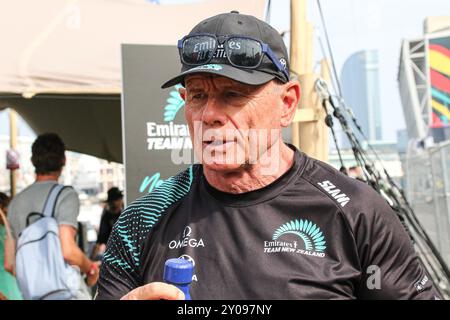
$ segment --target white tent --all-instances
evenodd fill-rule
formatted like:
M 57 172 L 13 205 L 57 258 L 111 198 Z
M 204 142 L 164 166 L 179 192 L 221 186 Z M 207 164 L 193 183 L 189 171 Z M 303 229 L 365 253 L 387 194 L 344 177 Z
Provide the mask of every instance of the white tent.
M 187 5 L 158 5 L 142 0 L 12 0 L 0 2 L 0 109 L 11 107 L 17 110 L 20 114 L 37 133 L 54 132 L 60 134 L 69 149 L 118 162 L 122 162 L 122 146 L 120 105 L 121 77 L 120 44 L 125 43 L 156 44 L 168 44 L 173 45 L 197 23 L 206 17 L 233 10 L 262 17 L 265 6 L 265 0 L 218 0 L 200 1 Z M 159 82 L 150 85 L 160 86 Z

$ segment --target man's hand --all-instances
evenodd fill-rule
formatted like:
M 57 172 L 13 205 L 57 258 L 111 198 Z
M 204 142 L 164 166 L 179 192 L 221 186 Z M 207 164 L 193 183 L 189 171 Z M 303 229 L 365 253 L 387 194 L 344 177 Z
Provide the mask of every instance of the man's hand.
M 137 288 L 131 291 L 120 299 L 123 300 L 180 300 L 184 300 L 185 296 L 183 292 L 179 289 L 176 286 L 160 282 L 153 282 Z
M 99 270 L 100 262 L 97 261 L 92 264 L 91 269 L 87 274 L 87 278 L 86 282 L 89 287 L 91 287 L 97 283 L 99 276 Z

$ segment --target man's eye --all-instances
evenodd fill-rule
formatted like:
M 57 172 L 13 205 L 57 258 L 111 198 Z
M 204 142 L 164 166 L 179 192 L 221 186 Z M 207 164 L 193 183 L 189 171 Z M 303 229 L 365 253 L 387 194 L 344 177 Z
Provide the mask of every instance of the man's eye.
M 227 94 L 228 97 L 240 97 L 243 95 L 239 92 L 231 91 L 228 91 Z
M 200 99 L 204 98 L 205 95 L 202 93 L 196 93 L 198 94 L 194 94 L 192 95 L 192 99 Z

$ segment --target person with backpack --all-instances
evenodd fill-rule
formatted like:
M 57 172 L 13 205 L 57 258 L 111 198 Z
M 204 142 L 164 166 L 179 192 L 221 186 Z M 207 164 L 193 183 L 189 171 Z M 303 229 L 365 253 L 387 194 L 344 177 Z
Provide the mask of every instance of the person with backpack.
M 36 181 L 14 197 L 9 206 L 9 218 L 11 227 L 16 243 L 16 276 L 24 299 L 90 300 L 92 298 L 88 288 L 97 282 L 99 271 L 98 263 L 90 260 L 76 244 L 77 220 L 79 212 L 79 200 L 76 191 L 71 187 L 59 185 L 58 180 L 66 161 L 64 143 L 59 136 L 53 133 L 47 133 L 38 136 L 32 146 L 32 155 L 31 159 L 36 173 Z

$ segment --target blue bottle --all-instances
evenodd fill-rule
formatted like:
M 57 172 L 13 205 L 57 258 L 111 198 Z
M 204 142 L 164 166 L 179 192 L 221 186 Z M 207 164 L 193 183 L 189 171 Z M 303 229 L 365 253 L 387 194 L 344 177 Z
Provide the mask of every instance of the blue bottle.
M 168 259 L 165 264 L 163 278 L 165 282 L 174 285 L 184 292 L 185 296 L 185 300 L 191 300 L 189 290 L 189 286 L 192 281 L 194 271 L 194 267 L 192 262 L 183 259 L 177 258 Z

